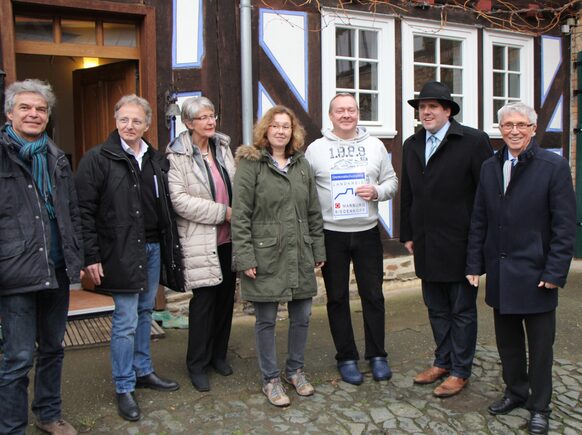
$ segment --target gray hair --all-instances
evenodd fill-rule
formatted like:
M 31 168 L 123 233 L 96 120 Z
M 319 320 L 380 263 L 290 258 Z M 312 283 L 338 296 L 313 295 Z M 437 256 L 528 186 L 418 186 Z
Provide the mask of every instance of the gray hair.
M 116 103 L 114 110 L 114 116 L 116 120 L 117 118 L 118 112 L 123 106 L 128 105 L 133 105 L 140 106 L 144 110 L 146 118 L 146 123 L 148 126 L 151 125 L 152 115 L 152 109 L 148 101 L 143 98 L 133 94 L 122 96 L 122 98 Z
M 191 120 L 197 116 L 201 110 L 207 109 L 215 112 L 215 108 L 212 102 L 208 98 L 201 96 L 188 97 L 182 104 L 181 111 L 181 116 L 182 122 Z
M 22 93 L 32 93 L 40 95 L 46 102 L 48 106 L 48 115 L 50 116 L 52 109 L 56 102 L 56 98 L 50 84 L 46 82 L 36 79 L 27 79 L 23 81 L 17 81 L 11 84 L 5 91 L 5 101 L 4 108 L 5 114 L 11 113 L 14 109 L 15 97 Z
M 354 95 L 350 93 L 346 92 L 340 92 L 342 93 L 338 93 L 330 100 L 328 113 L 331 114 L 332 112 L 332 107 L 333 103 L 337 98 L 342 97 L 349 97 L 353 98 L 356 104 L 356 107 L 359 112 L 359 106 L 357 101 Z
M 518 113 L 528 118 L 529 122 L 533 124 L 537 124 L 537 113 L 533 108 L 522 102 L 512 102 L 514 103 L 509 103 L 500 108 L 497 113 L 498 119 L 498 123 L 501 124 L 503 117 L 512 113 Z

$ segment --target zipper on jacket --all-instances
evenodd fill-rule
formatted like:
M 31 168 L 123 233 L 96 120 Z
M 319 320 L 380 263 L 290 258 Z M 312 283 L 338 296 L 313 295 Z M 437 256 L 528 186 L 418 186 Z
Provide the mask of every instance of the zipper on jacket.
M 51 271 L 48 252 L 47 243 L 47 238 L 46 227 L 43 219 L 42 218 L 42 206 L 40 202 L 39 192 L 34 184 L 34 180 L 31 181 L 37 200 L 37 204 L 39 208 L 40 217 L 43 232 L 44 250 L 45 258 L 47 269 L 48 277 L 51 278 Z

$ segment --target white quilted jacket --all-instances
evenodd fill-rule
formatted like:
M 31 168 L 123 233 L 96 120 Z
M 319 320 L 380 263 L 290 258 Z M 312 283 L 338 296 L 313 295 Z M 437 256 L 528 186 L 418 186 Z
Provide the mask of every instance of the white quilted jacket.
M 168 174 L 170 195 L 173 207 L 177 215 L 176 220 L 183 252 L 185 273 L 186 289 L 192 289 L 217 285 L 223 280 L 217 252 L 217 225 L 225 222 L 226 206 L 214 201 L 201 154 L 198 148 L 192 145 L 190 136 L 187 132 L 183 132 L 169 144 L 166 150 L 167 157 L 170 163 L 170 169 Z M 227 172 L 231 182 L 234 177 L 235 168 L 233 156 L 229 146 L 231 138 L 218 132 L 210 140 L 216 146 L 216 159 Z

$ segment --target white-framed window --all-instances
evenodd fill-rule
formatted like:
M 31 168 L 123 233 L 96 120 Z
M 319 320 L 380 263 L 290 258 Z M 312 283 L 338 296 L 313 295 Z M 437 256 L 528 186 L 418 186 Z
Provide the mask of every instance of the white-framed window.
M 354 13 L 343 10 L 323 9 L 322 14 L 322 122 L 324 129 L 331 126 L 328 114 L 329 100 L 338 93 L 345 92 L 353 94 L 359 103 L 360 111 L 360 125 L 365 126 L 372 135 L 385 138 L 392 138 L 397 134 L 395 123 L 395 78 L 394 61 L 395 57 L 394 34 L 394 18 L 386 15 Z
M 533 79 L 534 69 L 533 38 L 515 34 L 485 30 L 483 40 L 483 90 L 484 130 L 492 137 L 497 138 L 501 137 L 498 127 L 497 112 L 503 105 L 511 102 L 520 101 L 533 106 L 534 100 L 534 83 Z
M 454 99 L 461 107 L 460 113 L 453 118 L 467 126 L 478 127 L 477 50 L 477 30 L 469 27 L 447 24 L 444 28 L 440 22 L 405 20 L 402 23 L 402 37 L 403 131 L 404 138 L 414 133 L 420 123 L 417 118 L 418 114 L 406 101 L 417 97 L 425 83 L 431 81 L 440 81 L 448 86 Z

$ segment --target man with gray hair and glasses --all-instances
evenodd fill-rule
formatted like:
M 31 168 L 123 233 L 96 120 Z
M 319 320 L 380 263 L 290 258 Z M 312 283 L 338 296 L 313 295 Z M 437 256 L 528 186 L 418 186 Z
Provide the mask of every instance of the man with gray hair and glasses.
M 68 313 L 70 284 L 79 282 L 82 263 L 81 225 L 71 168 L 65 155 L 47 135 L 46 129 L 55 100 L 51 86 L 34 78 L 10 84 L 5 93 L 5 112 L 8 122 L 0 132 L 0 196 L 2 203 L 0 210 L 0 314 L 4 344 L 4 352 L 0 365 L 0 433 L 24 435 L 28 424 L 28 374 L 36 358 L 34 396 L 32 407 L 37 427 L 48 433 L 66 435 L 78 434 L 76 430 L 61 417 L 61 379 L 64 354 L 63 341 Z
M 540 147 L 535 140 L 537 114 L 532 108 L 521 102 L 505 104 L 498 112 L 499 126 L 505 146 L 483 163 L 472 216 L 467 254 L 466 276 L 471 286 L 477 287 L 480 274 L 487 273 L 485 301 L 493 310 L 497 346 L 501 360 L 503 380 L 506 386 L 502 397 L 487 408 L 491 415 L 507 414 L 516 408 L 526 407 L 531 413 L 527 431 L 535 435 L 548 433 L 552 382 L 553 346 L 556 329 L 556 312 L 559 288 L 564 287 L 574 251 L 576 227 L 576 203 L 569 164 L 564 158 Z
M 171 277 L 173 271 L 180 276 L 182 267 L 175 267 L 181 258 L 178 236 L 173 219 L 167 184 L 168 161 L 143 138 L 152 121 L 152 109 L 146 100 L 136 95 L 125 95 L 116 103 L 114 113 L 116 128 L 103 143 L 89 150 L 81 160 L 76 177 L 83 228 L 86 272 L 99 290 L 112 293 L 115 307 L 112 319 L 111 346 L 111 362 L 119 415 L 125 420 L 136 421 L 141 418 L 141 412 L 134 394 L 135 388 L 148 388 L 160 391 L 174 391 L 180 387 L 176 382 L 158 376 L 154 370 L 150 349 L 152 313 L 160 280 L 160 272 L 164 270 L 163 278 Z M 162 282 L 168 286 L 181 280 L 179 276 Z

